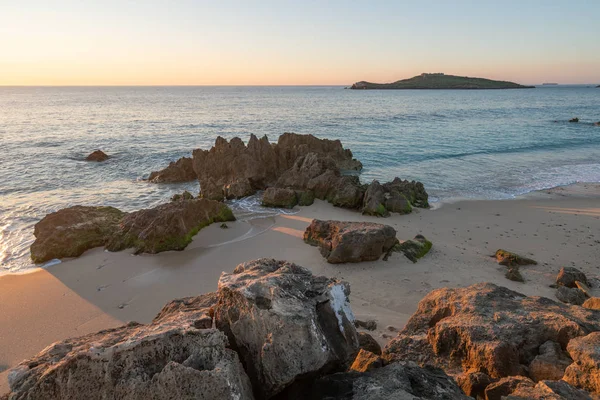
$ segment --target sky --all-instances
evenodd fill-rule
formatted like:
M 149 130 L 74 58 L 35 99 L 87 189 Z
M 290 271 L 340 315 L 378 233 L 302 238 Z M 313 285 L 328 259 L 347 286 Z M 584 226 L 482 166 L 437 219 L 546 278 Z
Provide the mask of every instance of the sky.
M 491 78 L 533 84 L 547 82 L 600 84 L 600 0 L 539 0 L 469 1 L 465 0 L 373 1 L 286 1 L 118 0 L 0 0 L 0 85 L 349 85 L 356 81 L 389 82 L 428 72 Z

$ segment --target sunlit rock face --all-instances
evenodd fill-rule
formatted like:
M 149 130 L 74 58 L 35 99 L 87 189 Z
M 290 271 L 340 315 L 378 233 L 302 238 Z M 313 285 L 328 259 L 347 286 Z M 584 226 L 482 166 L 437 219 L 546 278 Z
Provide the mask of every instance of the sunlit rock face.
M 349 366 L 358 350 L 358 337 L 353 323 L 354 317 L 349 305 L 349 287 L 347 283 L 323 277 L 314 276 L 309 270 L 292 263 L 267 258 L 240 264 L 231 274 L 223 272 L 218 285 L 219 301 L 215 308 L 215 322 L 217 327 L 227 333 L 233 348 L 237 350 L 256 391 L 260 398 L 268 398 L 278 393 L 297 379 L 344 370 Z

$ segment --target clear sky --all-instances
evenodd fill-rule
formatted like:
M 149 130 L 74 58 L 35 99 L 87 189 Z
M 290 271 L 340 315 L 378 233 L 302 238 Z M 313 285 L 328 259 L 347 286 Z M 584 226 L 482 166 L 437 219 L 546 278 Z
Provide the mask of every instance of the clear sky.
M 349 84 L 361 80 L 388 82 L 428 72 L 485 77 L 533 84 L 545 82 L 600 84 L 600 0 L 509 0 L 333 1 L 317 1 L 145 0 L 0 0 L 0 85 L 210 85 Z

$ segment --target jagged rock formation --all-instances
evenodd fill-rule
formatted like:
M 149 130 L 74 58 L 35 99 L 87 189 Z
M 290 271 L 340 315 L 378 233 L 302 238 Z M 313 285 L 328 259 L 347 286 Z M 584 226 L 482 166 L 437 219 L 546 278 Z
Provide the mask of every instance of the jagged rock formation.
M 153 183 L 174 183 L 194 181 L 197 177 L 193 167 L 192 159 L 188 157 L 183 157 L 178 160 L 170 163 L 167 167 L 159 171 L 152 171 L 147 180 Z
M 175 201 L 150 209 L 141 210 L 131 213 L 125 213 L 113 207 L 97 207 L 73 206 L 48 215 L 35 225 L 34 232 L 36 239 L 31 248 L 31 259 L 38 264 L 55 258 L 78 257 L 85 251 L 95 247 L 105 246 L 109 251 L 117 251 L 129 248 L 135 248 L 137 253 L 144 252 L 155 253 L 168 250 L 180 250 L 186 247 L 198 231 L 211 223 L 235 220 L 230 209 L 224 204 L 204 199 L 191 199 L 184 201 Z
M 554 341 L 564 349 L 571 339 L 600 330 L 600 312 L 576 306 L 569 306 L 541 297 L 527 297 L 517 292 L 488 283 L 482 283 L 465 288 L 451 289 L 445 288 L 432 291 L 419 304 L 417 312 L 411 317 L 406 326 L 384 349 L 383 355 L 386 360 L 412 360 L 423 364 L 428 363 L 439 366 L 453 374 L 481 372 L 495 378 L 527 374 L 528 367 L 540 352 L 540 347 L 548 341 Z
M 36 239 L 31 246 L 31 258 L 34 263 L 42 263 L 55 258 L 77 257 L 87 250 L 95 247 L 104 246 L 111 237 L 115 235 L 118 230 L 118 225 L 125 213 L 113 207 L 99 207 L 73 206 L 47 215 L 34 226 L 34 235 Z
M 350 150 L 344 149 L 339 140 L 319 139 L 311 135 L 301 135 L 290 133 L 285 133 L 279 137 L 277 144 L 271 145 L 266 136 L 260 139 L 252 134 L 246 146 L 240 138 L 234 138 L 228 141 L 223 138 L 218 137 L 213 148 L 206 150 L 196 149 L 193 153 L 193 161 L 194 169 L 200 182 L 202 196 L 219 200 L 226 196 L 232 198 L 225 188 L 231 185 L 243 185 L 247 190 L 244 195 L 252 194 L 275 184 L 280 175 L 292 167 L 298 158 L 311 152 L 330 159 L 338 169 L 350 169 L 359 170 L 363 167 L 358 161 L 353 159 Z
M 323 221 L 314 219 L 304 233 L 304 241 L 314 246 L 318 246 L 322 254 L 329 263 L 339 263 L 369 261 L 376 261 L 383 255 L 388 253 L 398 242 L 395 229 L 387 225 L 373 223 L 361 222 Z
M 354 317 L 348 303 L 349 287 L 346 283 L 322 277 L 314 277 L 309 270 L 289 262 L 262 259 L 241 264 L 230 274 L 224 272 L 219 281 L 219 301 L 215 309 L 215 325 L 227 334 L 233 347 L 238 351 L 259 397 L 268 398 L 278 393 L 299 378 L 313 376 L 330 371 L 345 370 L 358 350 L 358 338 L 353 323 Z
M 105 161 L 110 157 L 102 151 L 100 150 L 95 150 L 95 151 L 91 153 L 87 156 L 85 160 L 88 161 L 101 162 Z
M 227 338 L 223 333 L 202 324 L 201 328 L 196 327 L 199 314 L 208 314 L 211 303 L 215 300 L 214 293 L 194 299 L 187 307 L 180 304 L 168 304 L 150 325 L 132 324 L 53 344 L 32 359 L 22 363 L 10 372 L 9 381 L 11 392 L 8 397 L 12 400 L 79 399 L 99 400 L 120 398 L 135 399 L 224 399 L 253 399 L 251 384 L 235 351 L 228 348 Z M 186 307 L 195 311 L 186 313 Z

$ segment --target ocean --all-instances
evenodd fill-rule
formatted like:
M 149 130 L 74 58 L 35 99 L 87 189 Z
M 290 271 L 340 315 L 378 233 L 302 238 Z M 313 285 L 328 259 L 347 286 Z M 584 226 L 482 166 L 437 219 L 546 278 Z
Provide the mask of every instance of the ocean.
M 533 89 L 476 91 L 410 90 L 358 91 L 319 86 L 315 87 L 0 87 L 0 273 L 19 273 L 30 269 L 29 247 L 33 241 L 33 226 L 46 214 L 71 205 L 111 205 L 127 211 L 153 206 L 166 201 L 175 193 L 187 190 L 198 193 L 198 183 L 170 185 L 149 184 L 143 180 L 151 171 L 163 168 L 171 161 L 190 154 L 194 148 L 210 148 L 217 136 L 248 138 L 250 134 L 265 135 L 273 142 L 284 132 L 309 133 L 322 138 L 340 139 L 364 165 L 361 181 L 389 180 L 395 177 L 423 181 L 433 203 L 462 199 L 505 199 L 536 190 L 579 182 L 600 182 L 600 127 L 592 124 L 600 119 L 600 89 L 587 86 L 550 86 Z M 259 199 L 255 197 L 232 203 L 237 217 L 245 218 L 273 212 L 260 207 Z M 103 163 L 84 162 L 85 155 L 99 148 L 113 157 Z M 580 123 L 568 123 L 572 117 L 580 117 Z

